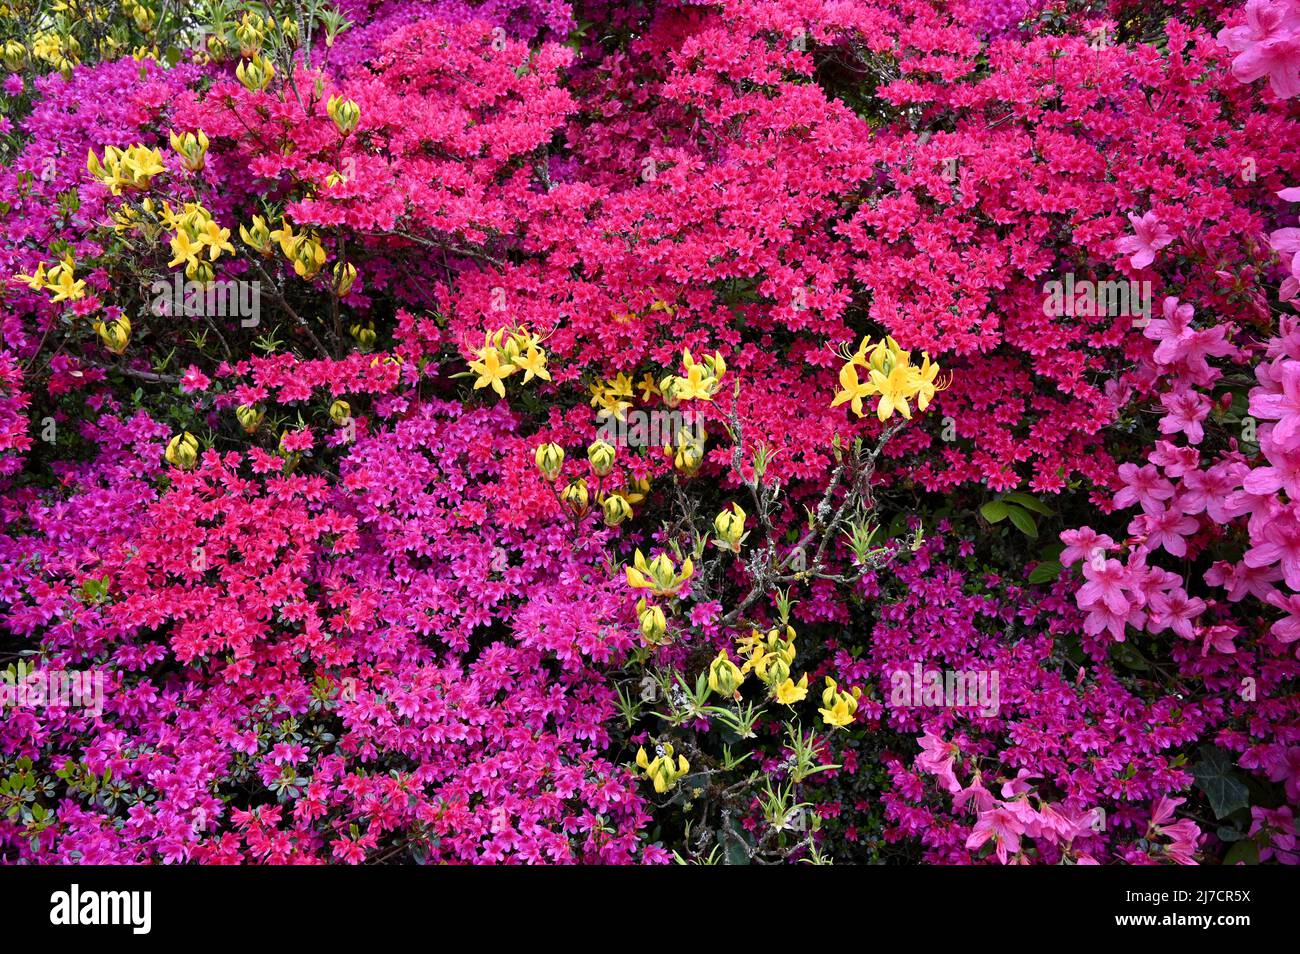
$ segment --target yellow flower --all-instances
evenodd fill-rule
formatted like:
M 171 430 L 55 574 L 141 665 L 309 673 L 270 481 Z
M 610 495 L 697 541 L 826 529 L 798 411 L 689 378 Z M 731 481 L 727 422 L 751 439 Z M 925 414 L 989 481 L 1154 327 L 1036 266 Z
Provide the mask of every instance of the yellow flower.
M 165 449 L 165 458 L 167 462 L 183 470 L 188 470 L 195 466 L 198 457 L 199 447 L 197 439 L 187 431 L 173 437 Z
M 53 293 L 52 301 L 78 300 L 84 297 L 85 281 L 75 279 L 73 258 L 69 254 L 47 272 L 45 288 Z
M 911 411 L 907 402 L 918 390 L 915 379 L 915 369 L 905 364 L 897 364 L 886 374 L 873 370 L 871 374 L 871 380 L 880 394 L 877 410 L 878 419 L 885 422 L 896 410 L 906 419 L 911 419 Z
M 501 397 L 505 396 L 504 379 L 515 372 L 517 368 L 511 363 L 502 363 L 500 359 L 500 353 L 495 347 L 490 347 L 483 350 L 480 360 L 469 362 L 469 368 L 478 375 L 474 385 L 474 389 L 481 389 L 489 386 Z
M 861 689 L 856 687 L 850 692 L 839 691 L 834 680 L 828 676 L 822 697 L 823 707 L 818 709 L 825 723 L 832 727 L 844 727 L 852 723 L 859 704 Z
M 650 760 L 643 747 L 639 747 L 636 759 L 636 765 L 643 770 L 652 783 L 657 794 L 663 794 L 673 787 L 679 779 L 689 773 L 690 763 L 682 756 L 678 756 L 674 762 L 674 747 L 669 743 L 664 743 L 659 749 L 654 760 Z
M 565 453 L 562 447 L 554 443 L 545 443 L 537 447 L 535 454 L 535 464 L 546 480 L 554 481 L 560 473 L 565 459 Z
M 860 418 L 863 414 L 863 398 L 870 397 L 876 393 L 876 388 L 869 378 L 866 382 L 860 382 L 855 363 L 849 362 L 842 367 L 839 376 L 841 389 L 836 395 L 830 407 L 836 407 L 846 402 L 850 403 L 851 410 Z
M 807 697 L 808 676 L 806 672 L 797 684 L 790 677 L 777 686 L 775 692 L 775 700 L 790 707 Z
M 548 381 L 552 379 L 545 367 L 546 355 L 544 351 L 531 343 L 527 349 L 526 353 L 515 355 L 512 359 L 514 366 L 525 372 L 523 383 L 527 384 L 535 377 Z
M 626 579 L 629 585 L 637 589 L 648 589 L 656 596 L 667 597 L 676 595 L 683 584 L 693 576 L 694 568 L 692 559 L 688 558 L 682 564 L 681 572 L 677 574 L 675 564 L 667 555 L 662 553 L 648 563 L 639 548 L 635 553 L 633 566 L 625 568 Z
M 745 677 L 743 671 L 730 660 L 725 648 L 711 662 L 708 673 L 708 685 L 710 690 L 726 698 L 732 698 L 743 683 Z
M 87 168 L 93 176 L 109 188 L 114 196 L 120 195 L 124 189 L 143 189 L 149 185 L 153 177 L 165 171 L 160 152 L 138 144 L 124 150 L 111 146 L 105 148 L 102 162 L 92 150 L 88 151 Z
M 636 388 L 642 391 L 642 401 L 648 401 L 651 397 L 660 394 L 659 389 L 652 375 L 646 371 L 641 381 L 636 384 Z

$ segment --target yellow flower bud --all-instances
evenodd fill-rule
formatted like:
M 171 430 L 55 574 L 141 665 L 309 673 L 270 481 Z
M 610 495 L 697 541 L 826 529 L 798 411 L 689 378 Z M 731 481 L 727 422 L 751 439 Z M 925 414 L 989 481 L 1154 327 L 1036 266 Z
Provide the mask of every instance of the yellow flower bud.
M 333 286 L 336 293 L 340 298 L 347 295 L 353 286 L 357 275 L 357 270 L 352 264 L 340 261 L 335 266 L 333 272 Z
M 173 437 L 167 446 L 165 453 L 166 461 L 182 470 L 188 470 L 193 468 L 197 462 L 199 451 L 199 445 L 197 439 L 187 431 Z
M 241 62 L 236 69 L 236 75 L 242 85 L 251 92 L 265 90 L 269 85 L 275 73 L 275 69 L 272 63 L 257 53 L 246 62 Z
M 365 326 L 358 323 L 351 326 L 349 332 L 354 339 L 357 340 L 360 346 L 362 351 L 369 351 L 374 345 L 376 341 L 376 334 L 373 324 L 368 322 Z
M 332 421 L 341 426 L 351 418 L 351 409 L 348 402 L 341 399 L 336 399 L 331 405 L 329 409 L 329 415 Z
M 107 322 L 95 322 L 93 327 L 107 348 L 113 353 L 119 355 L 123 354 L 129 342 L 131 333 L 131 323 L 125 315 L 115 320 Z
M 710 690 L 728 699 L 734 695 L 745 678 L 743 672 L 730 660 L 726 650 L 721 650 L 710 664 L 708 675 L 708 685 Z
M 210 142 L 201 129 L 197 134 L 188 132 L 182 134 L 178 136 L 176 132 L 171 132 L 169 138 L 172 148 L 181 158 L 182 166 L 190 172 L 198 172 L 204 168 L 206 153 Z
M 359 121 L 360 110 L 356 102 L 350 99 L 345 99 L 333 94 L 329 99 L 327 105 L 327 112 L 341 134 L 346 135 L 355 129 Z
M 587 512 L 589 505 L 589 492 L 585 481 L 580 478 L 569 483 L 561 494 L 561 498 L 573 511 L 578 517 Z
M 242 240 L 261 255 L 270 255 L 274 249 L 274 243 L 271 237 L 271 231 L 262 216 L 254 215 L 251 229 L 241 225 L 239 230 Z
M 565 453 L 562 447 L 554 443 L 546 443 L 541 445 L 536 449 L 535 458 L 536 465 L 546 480 L 554 481 L 560 473 L 565 459 Z
M 661 607 L 649 604 L 643 596 L 638 602 L 636 607 L 638 616 L 640 632 L 648 643 L 655 644 L 659 643 L 667 633 L 667 623 L 665 614 Z
M 249 434 L 253 434 L 258 430 L 265 415 L 265 411 L 253 405 L 244 404 L 236 407 L 235 412 L 237 420 L 244 431 Z
M 746 515 L 743 509 L 737 504 L 733 502 L 730 509 L 725 509 L 718 514 L 714 522 L 714 528 L 717 535 L 716 543 L 720 548 L 738 552 L 743 538 Z
M 601 504 L 603 512 L 604 523 L 610 527 L 616 527 L 630 518 L 633 514 L 632 508 L 624 498 L 617 494 L 611 494 L 604 499 Z
M 2 58 L 7 69 L 12 72 L 18 72 L 22 67 L 26 59 L 27 51 L 23 44 L 16 40 L 8 40 L 0 50 L 0 58 Z
M 616 448 L 601 439 L 588 446 L 587 456 L 593 471 L 596 475 L 602 477 L 608 475 L 611 471 L 616 458 Z

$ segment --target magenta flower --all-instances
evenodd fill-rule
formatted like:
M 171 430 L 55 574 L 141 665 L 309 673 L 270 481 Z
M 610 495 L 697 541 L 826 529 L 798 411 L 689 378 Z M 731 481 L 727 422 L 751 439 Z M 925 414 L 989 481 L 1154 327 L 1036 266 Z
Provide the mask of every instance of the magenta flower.
M 1174 485 L 1162 476 L 1155 466 L 1149 464 L 1139 467 L 1132 463 L 1124 463 L 1118 469 L 1118 476 L 1125 485 L 1114 497 L 1113 504 L 1118 509 L 1130 507 L 1136 502 L 1147 512 L 1163 509 L 1163 503 L 1174 496 Z

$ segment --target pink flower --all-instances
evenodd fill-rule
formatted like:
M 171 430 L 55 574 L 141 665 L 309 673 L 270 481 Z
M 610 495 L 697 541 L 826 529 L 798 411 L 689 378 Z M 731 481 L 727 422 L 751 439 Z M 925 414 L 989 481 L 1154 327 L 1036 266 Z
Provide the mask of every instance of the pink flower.
M 1250 393 L 1248 413 L 1263 420 L 1277 420 L 1271 439 L 1280 447 L 1290 448 L 1300 444 L 1300 361 L 1282 360 L 1267 369 L 1262 364 L 1256 373 L 1262 376 L 1266 372 L 1270 387 L 1253 389 Z
M 1270 631 L 1278 640 L 1284 643 L 1290 643 L 1300 639 L 1300 594 L 1292 594 L 1284 595 L 1274 589 L 1267 594 L 1266 601 L 1289 614 L 1271 625 Z
M 1272 89 L 1279 97 L 1288 98 L 1300 94 L 1300 39 L 1295 35 L 1300 26 L 1300 7 L 1290 0 L 1248 0 L 1246 7 L 1246 26 L 1222 29 L 1218 35 L 1219 42 L 1238 55 L 1232 62 L 1232 73 L 1240 82 L 1250 83 L 1267 74 Z
M 1190 444 L 1200 444 L 1204 434 L 1201 422 L 1207 417 L 1212 407 L 1211 401 L 1203 395 L 1189 389 L 1162 394 L 1160 400 L 1167 413 L 1160 421 L 1158 426 L 1161 433 L 1166 434 L 1185 433 Z
M 1181 557 L 1186 555 L 1187 551 L 1186 537 L 1195 532 L 1199 525 L 1196 519 L 1171 508 L 1141 515 L 1133 520 L 1129 528 L 1131 532 L 1145 537 L 1147 546 L 1152 550 L 1163 548 L 1173 555 Z
M 916 765 L 923 771 L 936 776 L 948 791 L 954 794 L 963 790 L 952 769 L 958 750 L 956 746 L 945 742 L 927 731 L 919 741 L 923 753 L 916 757 Z
M 1300 590 L 1300 520 L 1294 504 L 1284 509 L 1265 524 L 1257 538 L 1252 538 L 1253 546 L 1244 553 L 1243 560 L 1247 566 L 1258 568 L 1279 564 L 1288 587 L 1294 590 Z
M 1215 523 L 1226 524 L 1231 518 L 1226 506 L 1228 497 L 1240 486 L 1247 471 L 1247 466 L 1239 462 L 1222 462 L 1204 471 L 1193 470 L 1185 474 L 1176 506 L 1185 514 L 1197 514 L 1205 511 Z
M 1076 530 L 1063 531 L 1060 535 L 1061 541 L 1066 544 L 1060 555 L 1059 560 L 1063 566 L 1068 567 L 1082 559 L 1092 560 L 1099 556 L 1104 556 L 1105 551 L 1115 546 L 1113 539 L 1105 534 L 1098 534 L 1089 527 L 1083 527 Z
M 1170 499 L 1174 494 L 1173 484 L 1161 475 L 1155 466 L 1149 464 L 1139 467 L 1132 463 L 1123 463 L 1118 469 L 1118 476 L 1125 485 L 1114 497 L 1113 504 L 1118 509 L 1130 507 L 1135 502 L 1139 503 L 1146 512 L 1163 509 L 1162 502 Z
M 1173 239 L 1173 235 L 1164 224 L 1160 222 L 1154 211 L 1149 211 L 1141 217 L 1129 212 L 1128 218 L 1134 229 L 1135 235 L 1122 237 L 1116 241 L 1116 248 L 1120 253 L 1130 255 L 1130 263 L 1135 270 L 1145 268 L 1153 262 L 1157 251 L 1169 245 Z
M 1207 608 L 1205 602 L 1199 598 L 1189 597 L 1187 593 L 1179 587 L 1166 593 L 1158 592 L 1152 595 L 1149 605 L 1150 613 L 1148 624 L 1148 632 L 1158 633 L 1168 628 L 1183 639 L 1194 639 L 1194 629 L 1191 622 Z
M 1025 831 L 1025 826 L 1015 812 L 1006 807 L 997 807 L 980 814 L 974 827 L 966 842 L 967 850 L 977 850 L 992 838 L 995 842 L 997 859 L 1003 864 L 1008 862 L 1008 852 L 1018 853 L 1020 849 L 1020 837 Z

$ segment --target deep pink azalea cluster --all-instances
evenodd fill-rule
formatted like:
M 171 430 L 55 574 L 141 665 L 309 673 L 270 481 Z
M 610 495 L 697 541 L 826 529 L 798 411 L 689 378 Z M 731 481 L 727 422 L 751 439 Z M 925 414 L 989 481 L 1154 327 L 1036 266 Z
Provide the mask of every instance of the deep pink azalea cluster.
M 797 627 L 797 666 L 748 737 L 768 784 L 799 784 L 819 822 L 785 858 L 958 863 L 1295 862 L 1300 783 L 1300 210 L 1299 3 L 1184 3 L 1185 12 L 1041 0 L 670 0 L 652 5 L 548 0 L 341 0 L 338 36 L 246 17 L 177 58 L 163 55 L 165 22 L 127 25 L 141 48 L 64 64 L 1 20 L 0 144 L 0 674 L 96 672 L 102 705 L 0 708 L 0 861 L 28 863 L 633 862 L 754 857 L 781 835 L 757 789 L 719 833 L 685 819 L 735 782 L 719 755 L 726 720 L 690 701 L 738 699 L 719 663 L 742 640 Z M 887 423 L 832 405 L 848 353 L 884 336 L 943 367 L 933 401 Z M 756 553 L 788 549 L 849 493 L 838 475 L 854 443 L 883 440 L 860 532 L 838 532 L 807 576 L 747 599 Z M 212 279 L 257 290 L 257 317 L 155 306 L 158 291 L 184 279 L 183 214 L 213 219 Z M 702 462 L 683 466 L 679 449 L 621 443 L 611 469 L 586 450 L 612 414 L 699 411 L 707 438 Z M 700 568 L 655 597 L 672 611 L 667 646 L 624 567 L 639 552 Z M 749 510 L 738 559 L 706 571 L 711 542 L 681 529 L 737 502 Z M 914 697 L 927 672 L 997 677 L 987 707 Z M 159 166 L 135 183 L 90 174 L 107 147 L 158 149 Z M 490 368 L 509 332 L 545 351 L 545 374 Z M 683 404 L 663 382 L 708 356 L 718 387 Z M 821 772 L 804 782 L 792 728 L 816 731 Z M 568 449 L 548 480 L 537 449 L 544 442 Z M 76 284 L 41 283 L 60 262 L 74 265 Z M 197 165 L 171 137 L 204 134 Z M 603 510 L 616 487 L 630 513 Z M 666 749 L 667 723 L 691 741 Z M 1091 289 L 1065 303 L 1051 288 Z

